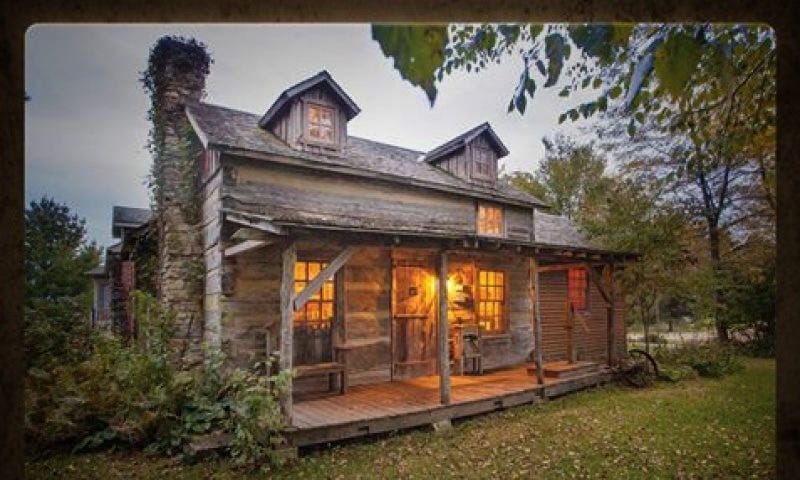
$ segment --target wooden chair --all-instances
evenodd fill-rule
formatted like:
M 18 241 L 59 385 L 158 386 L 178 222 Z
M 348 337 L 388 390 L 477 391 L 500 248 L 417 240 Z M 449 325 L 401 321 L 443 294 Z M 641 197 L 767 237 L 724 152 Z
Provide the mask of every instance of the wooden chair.
M 481 347 L 481 333 L 479 325 L 465 324 L 461 326 L 460 339 L 461 348 L 460 357 L 460 373 L 465 375 L 467 365 L 470 365 L 470 372 L 474 374 L 482 375 L 483 371 Z

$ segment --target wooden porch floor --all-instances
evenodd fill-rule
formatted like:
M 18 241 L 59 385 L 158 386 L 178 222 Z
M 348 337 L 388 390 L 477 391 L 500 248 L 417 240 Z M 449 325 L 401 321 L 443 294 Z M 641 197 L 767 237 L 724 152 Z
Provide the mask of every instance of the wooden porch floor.
M 537 384 L 536 377 L 527 373 L 525 364 L 517 367 L 499 370 L 479 376 L 451 376 L 451 405 L 440 405 L 438 376 L 419 377 L 414 379 L 351 387 L 345 395 L 333 395 L 296 402 L 293 408 L 291 440 L 297 446 L 316 444 L 376 433 L 418 426 L 444 420 L 474 415 L 517 405 L 539 401 L 544 397 L 551 397 L 608 381 L 611 374 L 602 368 L 598 371 L 568 379 L 545 378 L 545 386 Z

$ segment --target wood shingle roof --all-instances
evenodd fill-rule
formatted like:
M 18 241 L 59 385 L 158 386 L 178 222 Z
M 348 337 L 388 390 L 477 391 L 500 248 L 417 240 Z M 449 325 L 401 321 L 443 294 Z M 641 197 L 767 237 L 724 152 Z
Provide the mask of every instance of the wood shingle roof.
M 269 131 L 258 126 L 259 117 L 255 114 L 205 103 L 187 106 L 187 112 L 196 132 L 206 146 L 212 146 L 224 151 L 245 156 L 256 154 L 302 160 L 305 166 L 322 170 L 331 169 L 344 173 L 383 179 L 389 181 L 523 206 L 547 206 L 544 202 L 501 181 L 491 186 L 472 184 L 422 160 L 426 153 L 353 136 L 348 136 L 342 155 L 323 155 L 300 151 L 289 146 Z

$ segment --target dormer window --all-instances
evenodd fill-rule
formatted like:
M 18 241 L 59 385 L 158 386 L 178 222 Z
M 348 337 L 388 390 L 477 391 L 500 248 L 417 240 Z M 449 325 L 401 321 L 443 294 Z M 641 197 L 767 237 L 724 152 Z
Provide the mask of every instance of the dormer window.
M 334 122 L 334 109 L 317 104 L 309 103 L 307 111 L 307 134 L 309 140 L 325 143 L 335 143 Z
M 477 219 L 477 233 L 480 235 L 498 237 L 502 237 L 504 234 L 504 228 L 503 211 L 502 207 L 480 203 L 478 204 Z
M 269 131 L 293 149 L 318 154 L 339 156 L 347 142 L 347 123 L 360 112 L 359 108 L 337 83 L 332 78 L 328 72 L 323 71 L 286 89 L 270 107 L 259 122 L 259 126 Z
M 494 132 L 488 123 L 484 123 L 458 136 L 428 152 L 425 156 L 425 161 L 469 182 L 485 186 L 492 186 L 497 182 L 498 160 L 507 155 L 508 151 Z
M 474 170 L 473 175 L 477 178 L 492 179 L 493 170 L 492 165 L 494 161 L 494 157 L 490 149 L 473 146 L 473 152 Z

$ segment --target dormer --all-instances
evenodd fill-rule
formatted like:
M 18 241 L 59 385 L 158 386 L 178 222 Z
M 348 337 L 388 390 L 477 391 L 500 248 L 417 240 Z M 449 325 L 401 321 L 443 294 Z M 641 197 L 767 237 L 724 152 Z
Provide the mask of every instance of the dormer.
M 491 185 L 497 181 L 498 169 L 498 160 L 510 153 L 488 123 L 484 123 L 432 150 L 424 156 L 424 161 L 443 169 L 472 183 Z
M 259 122 L 259 126 L 270 131 L 295 149 L 322 154 L 339 154 L 347 141 L 347 122 L 359 113 L 360 109 L 355 103 L 333 79 L 327 71 L 323 71 L 285 90 L 266 112 Z

